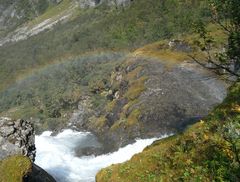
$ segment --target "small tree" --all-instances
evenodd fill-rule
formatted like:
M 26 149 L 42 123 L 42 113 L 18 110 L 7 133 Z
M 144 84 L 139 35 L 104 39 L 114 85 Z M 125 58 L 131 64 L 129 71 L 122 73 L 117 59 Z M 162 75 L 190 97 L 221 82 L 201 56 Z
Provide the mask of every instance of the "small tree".
M 223 50 L 217 53 L 212 53 L 212 47 L 214 40 L 206 29 L 206 25 L 201 21 L 195 23 L 195 32 L 199 34 L 200 39 L 197 43 L 201 50 L 207 53 L 207 60 L 201 61 L 197 59 L 193 56 L 191 56 L 194 60 L 203 66 L 209 68 L 209 69 L 220 70 L 220 69 L 238 77 L 240 77 L 240 20 L 240 0 L 208 0 L 211 12 L 211 17 L 212 21 L 222 29 L 227 36 L 228 41 Z

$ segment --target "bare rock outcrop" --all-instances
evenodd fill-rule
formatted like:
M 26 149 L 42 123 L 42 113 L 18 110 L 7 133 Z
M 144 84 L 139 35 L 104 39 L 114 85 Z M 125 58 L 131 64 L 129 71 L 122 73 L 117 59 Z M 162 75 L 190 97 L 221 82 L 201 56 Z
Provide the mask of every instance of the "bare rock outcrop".
M 28 156 L 34 163 L 36 153 L 35 142 L 35 134 L 33 126 L 31 122 L 29 121 L 20 119 L 15 121 L 9 118 L 2 118 L 4 117 L 0 118 L 0 160 L 6 157 L 14 155 L 21 155 Z

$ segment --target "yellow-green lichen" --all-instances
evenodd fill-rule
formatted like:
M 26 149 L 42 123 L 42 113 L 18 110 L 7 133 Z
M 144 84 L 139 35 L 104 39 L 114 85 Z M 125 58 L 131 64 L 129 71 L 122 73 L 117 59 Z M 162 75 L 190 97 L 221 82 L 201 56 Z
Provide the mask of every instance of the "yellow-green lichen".
M 29 158 L 28 157 L 20 156 L 11 156 L 13 157 L 9 157 L 1 161 L 0 162 L 0 182 L 21 182 L 23 181 L 23 177 L 29 173 L 32 169 L 32 164 Z

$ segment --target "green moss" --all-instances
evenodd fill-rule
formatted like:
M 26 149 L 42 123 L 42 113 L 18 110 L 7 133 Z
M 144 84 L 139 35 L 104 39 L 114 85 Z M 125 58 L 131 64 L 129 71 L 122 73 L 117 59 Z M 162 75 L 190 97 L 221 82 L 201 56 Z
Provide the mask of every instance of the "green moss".
M 125 97 L 130 100 L 134 100 L 139 97 L 142 92 L 146 89 L 145 86 L 145 82 L 147 79 L 147 77 L 143 76 L 145 77 L 140 77 L 140 78 L 131 82 L 130 87 L 129 86 L 127 93 L 126 91 Z
M 134 99 L 136 100 L 132 100 L 127 103 L 122 109 L 121 117 L 126 117 L 128 112 L 131 107 L 138 103 L 138 99 Z
M 126 118 L 120 118 L 119 120 L 115 122 L 113 126 L 111 127 L 111 131 L 115 132 L 113 131 L 116 130 L 123 126 L 125 126 L 127 121 Z
M 130 126 L 137 124 L 138 122 L 141 111 L 138 109 L 134 109 L 136 110 L 133 110 L 130 114 L 127 119 L 127 125 Z
M 105 89 L 107 82 L 108 84 L 109 75 L 116 65 L 120 63 L 119 57 L 114 54 L 108 53 L 100 55 L 92 55 L 73 58 L 64 62 L 47 65 L 46 67 L 35 71 L 31 74 L 24 77 L 7 89 L 1 92 L 0 93 L 0 115 L 18 119 L 19 118 L 26 118 L 24 119 L 35 118 L 40 119 L 39 129 L 49 129 L 55 126 L 64 126 L 69 117 L 69 113 L 76 109 L 79 101 L 83 95 L 90 95 L 88 106 L 98 110 L 103 110 L 107 102 L 106 95 L 102 95 L 99 93 L 91 93 L 92 87 L 97 85 L 97 89 L 101 89 L 102 94 Z M 113 60 L 119 60 L 119 62 Z
M 100 128 L 103 128 L 101 127 L 105 126 L 106 122 L 106 118 L 104 116 L 100 116 L 102 117 L 96 118 L 96 122 L 95 125 Z
M 21 182 L 23 181 L 23 177 L 31 171 L 32 167 L 32 165 L 30 159 L 26 157 L 22 156 L 13 156 L 0 161 L 0 181 L 3 182 Z
M 155 142 L 141 153 L 133 156 L 131 160 L 122 164 L 113 165 L 100 171 L 97 175 L 97 182 L 130 182 L 134 181 L 143 182 L 176 181 L 230 181 L 234 182 L 240 180 L 240 164 L 236 156 L 240 157 L 240 138 L 238 133 L 240 128 L 240 95 L 240 81 L 230 88 L 228 96 L 221 105 L 216 108 L 208 117 L 191 126 L 186 130 L 183 133 Z M 110 175 L 107 171 L 111 171 Z
M 126 79 L 132 81 L 132 80 L 136 80 L 137 79 L 139 74 L 143 69 L 143 67 L 141 66 L 139 66 L 133 70 L 126 75 Z

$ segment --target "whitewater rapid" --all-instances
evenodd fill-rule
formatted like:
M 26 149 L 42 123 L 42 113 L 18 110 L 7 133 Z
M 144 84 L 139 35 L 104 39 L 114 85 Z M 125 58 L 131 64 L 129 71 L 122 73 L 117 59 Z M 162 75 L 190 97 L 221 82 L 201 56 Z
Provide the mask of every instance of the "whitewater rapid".
M 141 152 L 146 146 L 150 145 L 154 141 L 161 138 L 143 139 L 136 140 L 136 142 L 132 144 L 122 148 L 115 152 L 104 155 L 98 156 L 97 157 L 93 156 L 77 157 L 75 154 L 75 150 L 79 145 L 83 145 L 88 144 L 89 138 L 91 142 L 91 134 L 87 132 L 79 132 L 67 129 L 69 130 L 65 130 L 56 136 L 51 136 L 51 132 L 47 131 L 40 136 L 36 136 L 35 140 L 37 150 L 37 154 L 35 163 L 44 169 L 49 173 L 59 182 L 94 182 L 96 173 L 102 168 L 106 167 L 112 164 L 120 163 L 128 160 L 135 154 Z M 160 138 L 168 137 L 164 136 Z

